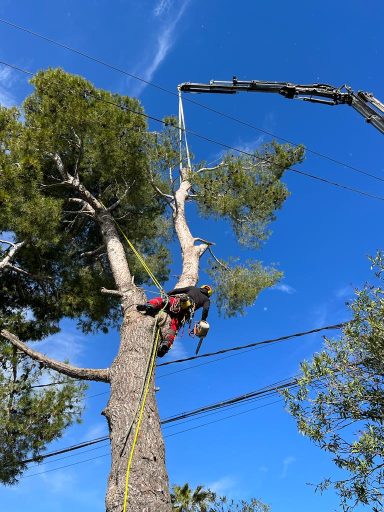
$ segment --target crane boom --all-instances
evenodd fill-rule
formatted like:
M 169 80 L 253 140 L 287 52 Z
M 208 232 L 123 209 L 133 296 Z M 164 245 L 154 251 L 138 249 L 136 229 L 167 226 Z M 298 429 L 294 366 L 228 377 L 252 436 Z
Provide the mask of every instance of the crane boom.
M 355 92 L 348 86 L 344 86 L 339 88 L 326 84 L 310 84 L 306 85 L 294 84 L 287 82 L 275 82 L 254 80 L 250 81 L 243 81 L 233 77 L 232 81 L 216 81 L 212 80 L 209 84 L 185 82 L 179 85 L 179 90 L 184 92 L 199 93 L 234 94 L 241 92 L 254 92 L 277 93 L 289 99 L 298 99 L 311 102 L 324 104 L 332 106 L 342 104 L 346 104 L 351 106 L 364 117 L 366 121 L 374 126 L 382 133 L 384 133 L 384 104 L 381 102 L 370 93 L 361 91 Z

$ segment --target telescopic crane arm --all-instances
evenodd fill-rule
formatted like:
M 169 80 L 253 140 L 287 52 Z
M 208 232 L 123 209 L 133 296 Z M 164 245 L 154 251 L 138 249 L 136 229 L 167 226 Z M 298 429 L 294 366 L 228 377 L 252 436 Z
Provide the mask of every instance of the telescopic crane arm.
M 346 104 L 351 106 L 365 118 L 367 122 L 371 124 L 384 134 L 384 104 L 374 97 L 371 93 L 360 91 L 356 93 L 347 85 L 337 88 L 327 84 L 312 84 L 306 85 L 294 84 L 286 82 L 273 82 L 253 80 L 251 81 L 242 81 L 233 76 L 233 81 L 216 81 L 212 80 L 209 84 L 193 83 L 187 82 L 179 85 L 179 90 L 184 92 L 203 93 L 234 94 L 238 92 L 254 92 L 277 93 L 289 99 L 298 99 L 315 103 L 319 103 L 334 106 L 332 105 Z

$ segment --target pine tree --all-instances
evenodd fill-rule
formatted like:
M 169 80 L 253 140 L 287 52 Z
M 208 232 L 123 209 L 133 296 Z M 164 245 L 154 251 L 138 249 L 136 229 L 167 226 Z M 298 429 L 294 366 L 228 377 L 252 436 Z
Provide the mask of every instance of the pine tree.
M 175 233 L 180 243 L 182 267 L 177 286 L 196 285 L 203 255 L 210 253 L 207 270 L 216 286 L 217 305 L 223 314 L 229 316 L 239 313 L 252 304 L 261 290 L 274 284 L 282 274 L 273 268 L 264 268 L 260 262 L 237 263 L 224 261 L 213 254 L 212 243 L 192 234 L 186 216 L 187 203 L 195 202 L 202 218 L 209 217 L 229 221 L 240 244 L 257 248 L 269 235 L 268 227 L 289 193 L 280 179 L 286 168 L 302 159 L 304 149 L 273 145 L 243 159 L 229 154 L 215 167 L 200 165 L 178 171 L 177 128 L 173 119 L 165 120 L 166 128 L 160 133 L 149 132 L 143 110 L 137 100 L 98 89 L 81 77 L 53 69 L 38 73 L 31 82 L 35 89 L 20 109 L 0 108 L 0 230 L 3 234 L 1 261 L 0 326 L 4 341 L 1 346 L 1 389 L 4 412 L 0 420 L 2 482 L 13 484 L 25 469 L 24 459 L 41 453 L 50 441 L 60 436 L 64 428 L 80 417 L 79 405 L 84 388 L 72 379 L 109 382 L 110 399 L 104 412 L 110 431 L 112 463 L 106 500 L 107 512 L 121 511 L 127 462 L 133 436 L 122 450 L 130 426 L 134 420 L 152 346 L 155 320 L 136 311 L 135 305 L 146 301 L 142 285 L 150 279 L 130 249 L 125 246 L 122 232 L 126 233 L 161 282 L 168 278 L 168 242 Z M 163 512 L 171 510 L 164 450 L 155 397 L 151 390 L 147 401 L 143 423 L 130 478 L 129 510 Z M 47 357 L 25 344 L 58 332 L 63 318 L 73 319 L 85 333 L 120 327 L 120 346 L 113 364 L 107 369 L 80 368 Z M 34 388 L 47 368 L 54 382 L 66 381 L 55 388 Z

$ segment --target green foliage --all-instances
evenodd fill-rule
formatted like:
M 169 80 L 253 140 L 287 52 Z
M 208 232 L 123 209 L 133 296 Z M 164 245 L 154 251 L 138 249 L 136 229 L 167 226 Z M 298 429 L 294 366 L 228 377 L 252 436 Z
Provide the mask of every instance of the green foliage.
M 359 504 L 370 505 L 376 510 L 381 510 L 384 491 L 384 379 L 384 290 L 382 286 L 384 267 L 382 253 L 372 260 L 379 282 L 376 286 L 370 285 L 356 291 L 356 299 L 349 305 L 353 315 L 353 321 L 345 326 L 341 339 L 325 339 L 325 349 L 314 356 L 311 362 L 303 362 L 301 366 L 303 374 L 299 381 L 299 389 L 296 393 L 285 392 L 290 412 L 296 419 L 300 432 L 307 436 L 322 448 L 331 454 L 336 465 L 348 473 L 348 478 L 336 481 L 326 480 L 318 487 L 322 490 L 333 486 L 339 495 L 343 511 L 347 511 Z
M 215 501 L 215 494 L 208 489 L 204 489 L 203 486 L 199 486 L 195 489 L 190 489 L 188 482 L 182 486 L 174 485 L 173 484 L 171 496 L 172 509 L 176 512 L 210 512 L 211 510 L 210 505 Z
M 269 506 L 254 498 L 249 501 L 243 500 L 237 501 L 223 497 L 218 497 L 209 512 L 270 512 L 270 508 Z
M 201 171 L 196 173 L 192 179 L 194 187 L 198 193 L 197 200 L 201 213 L 205 216 L 228 219 L 231 223 L 239 242 L 246 246 L 257 247 L 269 237 L 268 224 L 275 219 L 275 211 L 280 209 L 288 195 L 288 191 L 280 179 L 287 168 L 303 159 L 304 149 L 300 146 L 294 148 L 288 145 L 284 146 L 274 143 L 263 147 L 263 151 L 256 151 L 252 157 L 237 157 L 230 155 L 226 156 L 221 164 L 212 170 Z
M 195 489 L 190 488 L 188 482 L 182 486 L 173 485 L 171 496 L 172 510 L 176 512 L 270 512 L 270 507 L 258 500 L 253 498 L 249 502 L 245 500 L 237 501 L 228 498 L 224 496 L 219 496 L 209 489 L 205 489 L 203 486 L 199 486 Z
M 31 363 L 25 356 L 17 355 L 16 351 L 9 345 L 2 342 L 0 350 L 0 482 L 4 484 L 14 484 L 26 468 L 27 464 L 22 462 L 28 458 L 37 457 L 46 447 L 47 443 L 60 438 L 64 429 L 75 421 L 79 421 L 79 417 L 82 407 L 81 403 L 85 389 L 85 385 L 80 385 L 54 372 L 46 372 L 35 363 Z M 39 388 L 32 387 L 39 384 L 43 376 L 48 377 L 53 382 L 63 382 L 59 385 Z
M 164 204 L 156 199 L 148 178 L 150 158 L 147 149 L 152 143 L 152 137 L 147 130 L 142 108 L 137 100 L 96 89 L 86 80 L 57 69 L 38 73 L 32 80 L 35 90 L 26 100 L 21 111 L 0 107 L 0 232 L 12 232 L 15 241 L 25 240 L 26 244 L 17 256 L 16 263 L 38 279 L 33 285 L 27 276 L 16 276 L 16 283 L 12 284 L 14 273 L 5 277 L 7 282 L 0 297 L 0 325 L 19 332 L 34 332 L 33 337 L 43 336 L 57 329 L 60 318 L 67 317 L 77 319 L 80 326 L 87 331 L 98 329 L 105 331 L 111 326 L 115 326 L 120 314 L 118 298 L 100 295 L 100 287 L 114 288 L 114 282 L 106 256 L 102 254 L 87 257 L 82 254 L 94 252 L 102 243 L 100 230 L 92 218 L 80 212 L 79 204 L 73 202 L 73 191 L 66 186 L 54 160 L 54 155 L 59 155 L 65 168 L 74 176 L 107 208 L 122 199 L 112 213 L 134 244 L 139 247 L 160 280 L 166 279 L 168 275 L 169 254 L 165 246 L 168 220 L 163 216 Z M 148 277 L 132 254 L 127 250 L 130 268 L 137 284 L 148 282 Z M 37 321 L 22 322 L 24 307 L 31 309 Z
M 219 311 L 226 317 L 231 317 L 237 314 L 244 314 L 245 308 L 252 305 L 262 290 L 273 285 L 282 277 L 282 273 L 273 268 L 265 268 L 259 261 L 249 261 L 244 264 L 240 264 L 236 265 L 236 259 L 229 262 L 210 260 L 210 268 L 208 272 L 214 284 L 216 301 Z

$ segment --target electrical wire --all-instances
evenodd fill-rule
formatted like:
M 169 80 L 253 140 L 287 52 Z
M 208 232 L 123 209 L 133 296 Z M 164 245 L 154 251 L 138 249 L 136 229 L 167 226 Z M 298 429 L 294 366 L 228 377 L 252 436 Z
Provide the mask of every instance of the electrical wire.
M 217 351 L 181 359 L 179 359 L 158 364 L 157 367 L 161 367 L 170 365 L 199 359 L 209 357 L 226 353 L 234 351 L 246 349 L 264 345 L 272 344 L 291 339 L 296 337 L 300 337 L 316 333 L 327 330 L 341 329 L 345 326 L 351 322 L 343 322 L 341 323 L 335 324 L 313 329 L 306 331 L 299 332 L 275 338 L 260 341 L 244 345 L 237 346 Z
M 159 368 L 160 367 L 187 362 L 235 351 L 243 351 L 247 352 L 256 348 L 289 340 L 297 337 L 301 337 L 312 334 L 328 330 L 340 329 L 351 322 L 347 321 L 341 323 L 335 324 L 300 332 L 295 333 L 244 345 L 237 346 L 233 347 L 186 358 L 169 361 L 155 365 Z M 197 365 L 190 366 L 186 368 L 158 376 L 157 378 L 161 378 L 184 371 L 216 362 L 221 360 L 241 355 L 236 353 L 225 357 L 215 359 L 215 360 Z M 36 388 L 52 386 L 66 383 L 64 380 L 59 382 L 54 382 L 30 387 L 32 388 Z M 108 393 L 108 391 L 96 394 L 85 397 L 87 398 L 91 398 L 103 395 Z M 76 381 L 82 382 L 82 379 L 76 379 Z
M 155 83 L 144 79 L 119 67 L 65 44 L 21 26 L 4 19 L 0 18 L 0 22 L 13 28 L 24 32 L 35 37 L 77 54 L 85 58 L 119 73 L 123 74 L 170 95 L 177 96 L 177 93 Z M 184 99 L 190 103 L 225 118 L 252 129 L 283 141 L 297 147 L 299 144 L 261 128 L 253 124 L 235 117 L 227 113 L 218 110 L 190 98 L 186 98 L 184 94 Z M 378 176 L 319 152 L 307 147 L 306 151 L 325 159 L 331 162 L 380 181 L 384 181 L 384 178 Z M 15 69 L 21 69 L 15 67 Z
M 204 423 L 179 431 L 164 435 L 164 438 L 168 438 L 200 428 L 229 419 L 235 417 L 252 412 L 259 409 L 278 403 L 281 403 L 281 400 L 275 400 L 277 401 L 270 402 L 266 404 L 233 414 L 208 422 Z M 68 465 L 62 466 L 48 470 L 23 476 L 20 478 L 22 479 L 40 475 L 80 464 L 94 460 L 103 457 L 110 455 L 110 453 L 106 453 L 97 457 L 92 458 L 81 461 Z M 62 459 L 58 459 L 51 462 L 55 462 Z
M 203 415 L 207 412 L 215 411 L 220 409 L 227 408 L 233 405 L 243 402 L 250 402 L 265 396 L 269 396 L 278 392 L 282 389 L 291 387 L 296 385 L 298 379 L 285 379 L 251 392 L 244 394 L 222 401 L 218 402 L 176 415 L 166 418 L 160 422 L 163 425 L 169 424 L 195 416 L 199 416 Z M 48 458 L 70 452 L 96 444 L 109 440 L 109 436 L 105 436 L 93 439 L 64 448 L 44 454 L 40 456 L 26 459 L 20 462 L 20 464 L 26 464 L 34 462 L 40 462 Z
M 373 199 L 384 201 L 384 197 L 383 197 L 368 193 L 364 191 L 331 181 L 321 177 L 290 167 L 286 169 L 286 170 L 327 184 Z M 203 135 L 190 129 L 181 129 L 186 133 L 200 139 L 246 156 L 254 158 L 253 154 Z M 161 119 L 130 108 L 102 98 L 92 95 L 94 99 L 114 106 L 122 110 L 130 112 L 144 117 L 167 126 L 167 122 Z M 33 76 L 32 72 L 23 69 L 0 60 L 0 64 L 7 66 L 14 69 Z
M 32 473 L 32 474 L 21 477 L 21 479 L 24 479 L 43 474 L 48 473 L 62 469 L 74 466 L 91 461 L 105 457 L 111 454 L 108 453 L 106 454 L 100 455 L 95 457 L 80 461 L 73 463 L 48 470 L 42 471 L 43 472 Z

